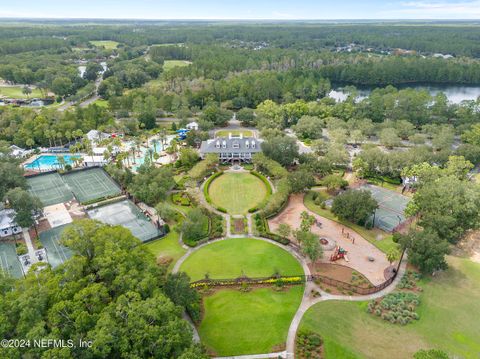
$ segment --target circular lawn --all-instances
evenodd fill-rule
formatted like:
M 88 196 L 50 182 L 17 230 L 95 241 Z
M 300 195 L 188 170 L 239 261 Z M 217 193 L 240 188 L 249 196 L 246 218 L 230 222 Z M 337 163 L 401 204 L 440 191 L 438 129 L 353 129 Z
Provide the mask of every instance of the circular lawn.
M 211 353 L 220 356 L 266 353 L 281 350 L 284 346 L 290 324 L 302 300 L 304 285 L 287 287 L 281 290 L 273 288 L 252 288 L 247 292 L 230 288 L 215 290 L 212 294 L 203 296 L 203 316 L 198 328 L 201 340 Z M 264 241 L 248 238 L 233 238 L 212 243 L 191 254 L 180 267 L 180 271 L 185 271 L 193 281 L 204 278 L 207 272 L 212 279 L 233 278 L 243 275 L 254 277 L 269 276 L 277 272 L 283 275 L 303 275 L 303 269 L 299 262 L 289 253 L 280 247 Z
M 266 184 L 259 178 L 248 172 L 226 172 L 213 180 L 208 187 L 208 192 L 213 205 L 217 207 L 224 208 L 229 214 L 245 214 L 250 209 L 259 205 L 267 197 L 268 191 Z
M 285 250 L 273 244 L 261 240 L 246 238 L 233 238 L 210 244 L 198 250 L 189 256 L 181 266 L 180 270 L 186 272 L 190 277 L 192 281 L 203 279 L 207 273 L 211 279 L 223 279 L 236 278 L 243 275 L 251 277 L 263 277 L 270 276 L 278 272 L 282 275 L 304 275 L 303 269 L 297 259 Z

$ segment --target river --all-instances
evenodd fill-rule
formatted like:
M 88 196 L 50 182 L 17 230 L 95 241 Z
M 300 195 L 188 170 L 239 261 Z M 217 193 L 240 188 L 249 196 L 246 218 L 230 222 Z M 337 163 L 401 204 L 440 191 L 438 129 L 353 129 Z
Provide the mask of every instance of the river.
M 407 86 L 404 85 L 396 87 L 400 89 L 411 88 L 418 90 L 428 90 L 431 95 L 434 96 L 440 92 L 445 93 L 450 103 L 458 104 L 465 100 L 476 100 L 480 95 L 480 86 L 452 85 L 417 85 Z M 340 102 L 346 100 L 347 95 L 343 90 L 344 85 L 332 85 L 332 89 L 329 94 L 330 97 Z M 369 95 L 375 87 L 357 87 L 358 94 L 357 101 L 360 101 Z

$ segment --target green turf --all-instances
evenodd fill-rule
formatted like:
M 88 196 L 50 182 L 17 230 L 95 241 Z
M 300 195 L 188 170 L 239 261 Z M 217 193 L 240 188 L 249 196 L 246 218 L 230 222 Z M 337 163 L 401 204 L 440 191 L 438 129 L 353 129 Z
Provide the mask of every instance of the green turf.
M 480 265 L 465 259 L 449 257 L 450 270 L 420 284 L 424 290 L 421 296 L 421 303 L 418 310 L 420 321 L 404 326 L 398 326 L 366 313 L 366 302 L 357 303 L 349 302 L 330 301 L 317 304 L 307 312 L 300 327 L 315 331 L 322 335 L 326 342 L 326 359 L 344 357 L 338 354 L 342 351 L 354 353 L 359 357 L 372 358 L 412 358 L 413 353 L 421 349 L 434 348 L 445 350 L 453 357 L 466 358 L 478 358 L 480 354 L 480 327 L 478 317 L 480 310 Z
M 258 205 L 264 200 L 267 195 L 267 188 L 263 181 L 257 177 L 247 172 L 241 173 L 237 173 L 227 172 L 212 181 L 209 188 L 209 193 L 213 204 L 218 207 L 223 207 L 231 214 L 246 214 L 249 209 Z
M 333 214 L 328 208 L 321 208 L 321 206 L 315 204 L 313 200 L 313 191 L 309 191 L 304 198 L 304 203 L 307 208 L 311 211 L 321 216 L 332 220 L 342 224 L 350 228 L 355 231 L 382 251 L 386 253 L 392 248 L 398 248 L 397 244 L 393 242 L 392 235 L 390 235 L 385 232 L 375 228 L 371 230 L 369 230 L 362 226 L 357 225 L 345 220 L 340 219 Z M 382 238 L 380 240 L 377 238 Z
M 102 47 L 106 49 L 107 50 L 112 50 L 117 48 L 119 44 L 118 42 L 114 41 L 104 40 L 100 40 L 102 41 L 90 41 L 91 44 L 97 47 Z
M 102 108 L 109 108 L 109 102 L 107 100 L 99 99 L 97 100 L 96 100 L 92 103 Z
M 163 66 L 164 71 L 168 71 L 175 67 L 183 67 L 191 65 L 191 62 L 182 60 L 165 60 Z
M 230 133 L 234 136 L 240 136 L 240 134 L 243 134 L 243 137 L 252 137 L 253 135 L 252 131 L 248 130 L 220 130 L 215 133 L 216 137 L 228 137 Z
M 303 292 L 303 286 L 295 286 L 287 290 L 278 292 L 270 288 L 255 289 L 249 292 L 243 292 L 236 290 L 222 290 L 204 298 L 204 317 L 199 327 L 199 333 L 203 344 L 220 356 L 267 353 L 277 350 L 284 344 L 291 321 L 301 301 Z
M 43 96 L 42 92 L 38 89 L 32 89 L 32 93 L 27 96 L 27 95 L 23 94 L 22 89 L 24 88 L 21 86 L 11 86 L 13 87 L 5 86 L 0 86 L 0 98 L 1 96 L 5 96 L 8 98 L 42 98 Z
M 146 246 L 157 258 L 162 257 L 168 257 L 172 259 L 172 261 L 168 268 L 169 272 L 173 267 L 176 261 L 187 252 L 180 244 L 178 240 L 179 240 L 179 234 L 175 230 L 175 228 L 171 228 L 171 230 L 168 235 L 160 239 L 155 240 L 146 244 Z
M 300 264 L 293 256 L 283 249 L 275 245 L 260 240 L 244 238 L 235 238 L 214 243 L 206 246 L 193 253 L 181 266 L 181 270 L 186 272 L 194 280 L 198 280 L 204 278 L 207 272 L 211 278 L 221 279 L 226 278 L 236 278 L 243 274 L 252 277 L 259 277 L 270 276 L 277 272 L 283 275 L 303 275 L 303 270 Z
M 82 203 L 98 199 L 113 197 L 121 194 L 121 189 L 111 177 L 101 168 L 91 168 L 89 169 L 69 172 L 62 177 L 65 183 L 67 183 L 77 199 Z

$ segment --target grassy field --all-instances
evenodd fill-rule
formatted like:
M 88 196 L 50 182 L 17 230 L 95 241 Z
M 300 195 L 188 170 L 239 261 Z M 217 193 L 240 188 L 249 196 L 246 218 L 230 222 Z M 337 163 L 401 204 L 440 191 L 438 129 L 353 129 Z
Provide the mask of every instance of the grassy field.
M 22 91 L 23 87 L 21 86 L 0 86 L 0 96 L 5 96 L 9 98 L 39 98 L 43 97 L 43 96 L 42 92 L 38 89 L 32 89 L 32 93 L 28 95 L 28 96 L 22 93 Z
M 105 40 L 101 40 L 99 41 L 90 41 L 91 44 L 97 47 L 102 47 L 106 49 L 107 50 L 112 50 L 117 48 L 119 44 L 119 43 L 115 41 Z
M 168 269 L 171 270 L 178 259 L 186 253 L 186 250 L 182 247 L 178 241 L 179 239 L 179 235 L 173 227 L 170 232 L 164 237 L 151 242 L 145 244 L 148 249 L 158 258 L 170 258 L 173 260 L 170 264 Z
M 190 61 L 180 60 L 165 60 L 164 63 L 163 67 L 164 71 L 168 71 L 175 67 L 183 67 L 191 65 L 191 63 Z
M 307 208 L 313 212 L 319 215 L 324 217 L 338 222 L 350 228 L 355 231 L 363 237 L 373 244 L 382 251 L 386 253 L 391 248 L 396 248 L 397 244 L 392 241 L 392 236 L 387 234 L 380 230 L 375 228 L 371 230 L 366 229 L 366 228 L 338 218 L 327 208 L 324 209 L 314 203 L 313 198 L 313 191 L 309 191 L 304 198 L 304 203 Z M 380 240 L 377 238 L 383 238 Z
M 228 137 L 230 132 L 233 136 L 240 136 L 240 134 L 243 134 L 243 137 L 252 137 L 253 135 L 252 131 L 248 130 L 220 130 L 215 133 L 216 137 Z
M 224 174 L 213 180 L 209 188 L 209 192 L 212 202 L 217 206 L 225 208 L 230 214 L 246 214 L 248 210 L 260 204 L 265 198 L 267 194 L 267 189 L 265 184 L 257 177 L 249 173 L 224 173 Z
M 284 345 L 290 323 L 301 301 L 304 286 L 295 286 L 287 290 L 278 292 L 269 288 L 256 289 L 249 292 L 243 292 L 236 290 L 222 290 L 204 298 L 205 315 L 199 327 L 199 333 L 203 344 L 220 356 L 266 353 L 277 350 Z
M 100 107 L 104 108 L 108 108 L 109 106 L 109 102 L 107 100 L 101 99 L 99 99 L 93 102 L 93 103 Z
M 432 279 L 424 280 L 420 284 L 424 290 L 421 296 L 421 302 L 418 312 L 420 316 L 420 321 L 404 326 L 391 324 L 366 312 L 367 302 L 362 303 L 330 301 L 317 304 L 307 312 L 301 325 L 302 329 L 309 329 L 319 333 L 325 340 L 325 350 L 326 358 L 412 358 L 413 354 L 420 349 L 435 348 L 444 350 L 454 357 L 465 358 L 480 358 L 480 327 L 478 317 L 480 310 L 480 264 L 454 257 L 449 257 L 450 269 Z
M 181 270 L 186 272 L 193 280 L 203 279 L 207 272 L 211 278 L 223 279 L 224 278 L 234 278 L 244 275 L 252 277 L 259 277 L 270 276 L 277 272 L 283 275 L 303 275 L 303 269 L 297 260 L 288 252 L 277 246 L 260 240 L 244 238 L 235 238 L 214 243 L 202 248 L 188 257 L 181 267 Z

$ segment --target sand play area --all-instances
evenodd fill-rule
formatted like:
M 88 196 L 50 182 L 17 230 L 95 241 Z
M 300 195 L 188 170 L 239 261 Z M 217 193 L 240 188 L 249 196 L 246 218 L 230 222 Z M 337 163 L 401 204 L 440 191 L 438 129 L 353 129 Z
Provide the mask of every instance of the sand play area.
M 379 285 L 385 281 L 384 270 L 390 265 L 386 258 L 385 254 L 372 244 L 351 229 L 337 222 L 320 216 L 310 211 L 304 206 L 302 194 L 295 194 L 290 197 L 289 205 L 278 215 L 268 221 L 271 231 L 275 232 L 280 223 L 287 223 L 294 229 L 299 228 L 301 221 L 301 212 L 306 211 L 315 217 L 321 226 L 314 224 L 310 230 L 321 237 L 325 238 L 331 243 L 335 243 L 347 251 L 348 262 L 344 259 L 339 259 L 335 263 L 349 266 L 365 276 L 373 285 Z M 330 257 L 333 252 L 332 246 L 328 246 L 324 250 L 323 258 L 319 261 L 330 263 Z

